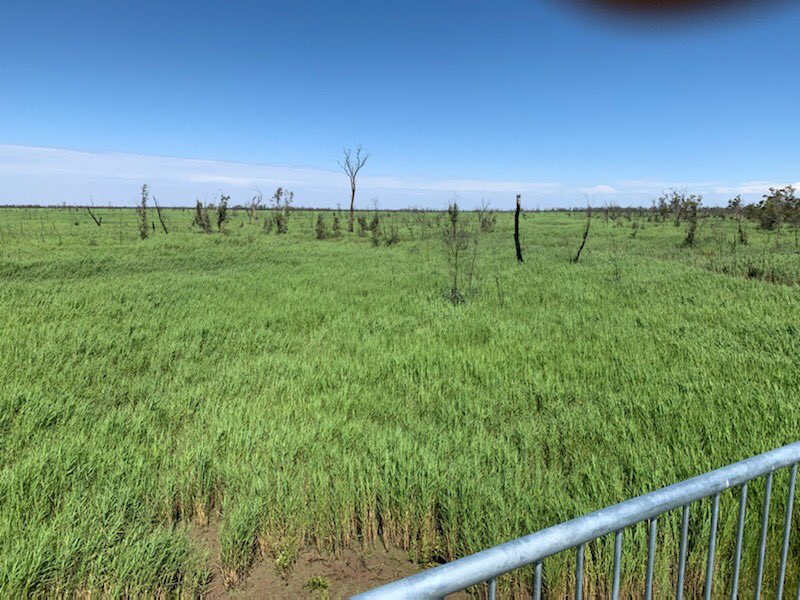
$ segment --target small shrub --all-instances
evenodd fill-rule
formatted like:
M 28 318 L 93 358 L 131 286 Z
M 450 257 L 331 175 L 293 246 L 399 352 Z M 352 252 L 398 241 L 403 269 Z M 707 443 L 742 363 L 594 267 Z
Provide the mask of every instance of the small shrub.
M 285 190 L 279 186 L 272 198 L 274 224 L 275 224 L 277 234 L 284 234 L 288 233 L 288 216 L 289 208 L 293 200 L 294 195 L 292 191 Z
M 315 230 L 317 240 L 323 240 L 327 238 L 327 231 L 325 222 L 323 214 L 319 213 L 317 218 Z
M 324 593 L 328 591 L 330 587 L 330 583 L 326 578 L 319 576 L 311 576 L 307 581 L 304 586 L 307 589 L 312 592 L 317 591 Z
M 399 243 L 400 239 L 398 227 L 394 220 L 391 220 L 388 228 L 386 233 L 385 242 L 385 246 L 390 246 Z
M 483 233 L 491 233 L 495 231 L 497 218 L 495 213 L 489 209 L 489 203 L 484 200 L 478 210 L 479 223 L 480 231 Z M 566 213 L 571 217 L 571 212 Z
M 333 237 L 338 238 L 341 236 L 341 229 L 340 216 L 338 211 L 333 214 L 333 222 L 332 227 Z
M 138 219 L 140 239 L 143 240 L 147 239 L 149 233 L 149 229 L 147 215 L 147 203 L 149 194 L 147 185 L 146 184 L 142 186 L 141 199 L 141 204 L 136 210 Z
M 217 208 L 217 221 L 218 231 L 222 231 L 225 224 L 228 220 L 228 215 L 227 210 L 230 197 L 225 195 L 221 195 L 219 204 Z
M 467 249 L 469 242 L 469 235 L 460 217 L 460 213 L 457 202 L 453 202 L 448 208 L 448 222 L 444 231 L 444 242 L 450 268 L 451 282 L 450 289 L 444 296 L 454 305 L 462 304 L 466 300 L 459 286 L 459 277 L 462 266 L 462 254 Z
M 256 195 L 252 199 L 248 211 L 248 217 L 250 222 L 258 222 L 258 211 L 260 208 L 263 201 L 263 194 L 257 187 L 256 191 Z
M 746 229 L 745 230 L 741 217 L 738 220 L 738 230 L 737 234 L 738 236 L 738 240 L 741 245 L 748 245 L 748 239 Z
M 734 246 L 736 245 L 736 241 L 742 245 L 748 245 L 748 240 L 746 231 L 743 225 L 742 210 L 741 206 L 742 202 L 741 196 L 737 195 L 734 199 L 729 200 L 727 210 L 733 214 L 737 222 L 737 238 L 734 242 Z
M 366 216 L 362 214 L 357 217 L 358 224 L 359 228 L 358 235 L 360 237 L 365 237 L 366 233 L 369 229 Z
M 288 233 L 288 215 L 284 212 L 278 212 L 273 215 L 275 229 L 277 234 L 284 234 Z
M 683 207 L 683 211 L 688 224 L 686 235 L 683 244 L 684 247 L 690 247 L 694 246 L 696 239 L 696 234 L 698 222 L 698 209 L 703 197 L 693 195 L 684 199 Z
M 381 236 L 380 227 L 380 218 L 376 211 L 371 220 L 369 225 L 369 229 L 371 233 L 371 239 L 372 245 L 376 247 L 380 245 Z
M 320 598 L 330 598 L 330 591 L 331 583 L 325 577 L 321 577 L 318 575 L 314 575 L 313 577 L 309 577 L 303 586 L 306 589 L 311 593 L 318 592 Z
M 279 551 L 275 557 L 274 562 L 276 568 L 282 575 L 287 573 L 296 562 L 298 555 L 298 549 L 292 545 L 288 544 Z

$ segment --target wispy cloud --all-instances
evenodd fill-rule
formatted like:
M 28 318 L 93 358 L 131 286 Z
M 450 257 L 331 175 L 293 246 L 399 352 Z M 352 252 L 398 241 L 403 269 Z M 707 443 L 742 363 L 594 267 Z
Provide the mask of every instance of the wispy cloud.
M 43 204 L 82 203 L 92 198 L 99 204 L 130 205 L 136 201 L 140 184 L 147 183 L 163 204 L 182 205 L 193 203 L 195 198 L 207 200 L 222 192 L 231 195 L 233 202 L 247 203 L 258 187 L 267 195 L 278 185 L 294 190 L 298 204 L 304 206 L 333 207 L 349 200 L 349 188 L 343 174 L 333 169 L 281 166 L 121 153 L 102 153 L 50 148 L 0 144 L 0 204 L 39 203 Z M 521 193 L 527 205 L 542 207 L 581 205 L 586 194 L 603 203 L 645 204 L 666 189 L 675 188 L 703 194 L 712 203 L 737 194 L 756 197 L 786 182 L 750 181 L 739 183 L 711 182 L 675 182 L 651 180 L 628 180 L 605 182 L 567 182 L 470 178 L 435 178 L 365 174 L 359 181 L 359 201 L 364 207 L 377 197 L 382 208 L 398 208 L 413 205 L 436 208 L 443 207 L 455 194 L 469 207 L 485 197 L 496 206 L 510 205 L 514 194 Z
M 733 186 L 714 186 L 714 193 L 725 194 L 730 196 L 741 195 L 760 195 L 764 194 L 771 188 L 778 188 L 786 186 L 788 182 L 762 181 L 756 181 L 752 182 L 747 182 Z M 795 182 L 790 184 L 795 188 L 800 189 L 800 182 Z
M 599 184 L 591 187 L 585 188 L 581 190 L 584 194 L 591 196 L 596 195 L 600 195 L 619 194 L 618 190 L 614 187 L 610 185 L 604 184 Z
M 349 189 L 343 174 L 331 169 L 266 165 L 120 153 L 95 153 L 61 149 L 0 144 L 0 203 L 67 203 L 85 202 L 91 195 L 98 203 L 129 204 L 136 200 L 138 187 L 146 182 L 165 204 L 185 204 L 193 202 L 195 197 L 208 198 L 224 190 L 236 201 L 247 201 L 258 187 L 266 192 L 279 185 L 294 190 L 298 203 L 309 206 L 333 206 L 348 199 Z M 561 192 L 559 184 L 548 182 L 483 180 L 479 179 L 444 179 L 364 175 L 359 179 L 359 191 L 365 205 L 371 197 L 378 197 L 383 207 L 401 207 L 413 203 L 438 206 L 444 204 L 454 195 L 463 196 L 467 200 L 493 194 L 532 193 L 552 194 Z

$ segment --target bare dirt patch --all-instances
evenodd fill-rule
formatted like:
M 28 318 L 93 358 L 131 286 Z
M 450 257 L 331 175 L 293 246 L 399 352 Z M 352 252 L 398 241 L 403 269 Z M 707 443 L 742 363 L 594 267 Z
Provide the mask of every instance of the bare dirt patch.
M 216 599 L 296 599 L 301 598 L 340 599 L 419 571 L 422 567 L 410 560 L 406 552 L 396 549 L 386 549 L 382 545 L 368 551 L 356 550 L 346 550 L 334 555 L 326 555 L 313 548 L 307 548 L 300 551 L 294 564 L 285 572 L 280 572 L 270 558 L 257 558 L 243 581 L 234 588 L 226 589 L 222 582 L 218 532 L 218 523 L 211 521 L 206 527 L 194 526 L 187 532 L 190 538 L 209 558 L 209 567 L 213 574 L 205 593 L 205 598 Z

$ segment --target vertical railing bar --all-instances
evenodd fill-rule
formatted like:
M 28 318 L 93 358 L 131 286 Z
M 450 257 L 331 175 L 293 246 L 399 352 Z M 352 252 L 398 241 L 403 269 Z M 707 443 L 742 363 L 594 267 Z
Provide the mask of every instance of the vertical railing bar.
M 754 600 L 760 600 L 766 548 L 768 519 L 769 515 L 771 490 L 773 477 L 773 473 L 771 472 L 766 476 L 765 487 L 765 493 L 763 506 L 760 538 L 755 593 Z
M 741 487 L 737 526 L 734 564 L 734 568 L 731 583 L 731 600 L 736 600 L 738 597 L 738 586 L 741 562 L 741 556 L 744 530 L 747 496 L 747 483 L 745 482 Z
M 776 598 L 781 599 L 783 595 L 784 582 L 785 578 L 787 557 L 788 555 L 795 488 L 798 464 L 794 464 L 791 469 L 785 516 L 783 539 L 778 583 L 777 585 Z
M 541 600 L 542 584 L 542 563 L 540 562 L 535 564 L 534 571 L 533 596 L 533 600 Z
M 710 600 L 713 585 L 714 565 L 715 551 L 719 509 L 720 493 L 714 495 L 712 503 L 712 520 L 709 541 L 705 586 L 705 592 L 704 596 L 705 600 Z
M 489 580 L 489 585 L 488 594 L 489 600 L 496 600 L 497 592 L 497 579 L 496 577 Z
M 653 574 L 655 554 L 657 527 L 657 517 L 653 517 L 650 521 L 648 545 L 648 551 L 645 596 L 646 600 L 652 600 L 653 580 Z
M 688 530 L 690 511 L 690 505 L 686 504 L 683 508 L 680 543 L 679 554 L 679 566 L 676 590 L 676 600 L 682 600 L 683 596 L 687 552 Z
M 583 594 L 583 576 L 584 552 L 585 544 L 580 544 L 577 549 L 576 558 L 576 585 L 575 596 L 576 600 L 582 600 Z
M 620 576 L 620 568 L 622 548 L 622 542 L 623 530 L 620 530 L 615 533 L 613 571 L 612 596 L 612 600 L 619 600 Z

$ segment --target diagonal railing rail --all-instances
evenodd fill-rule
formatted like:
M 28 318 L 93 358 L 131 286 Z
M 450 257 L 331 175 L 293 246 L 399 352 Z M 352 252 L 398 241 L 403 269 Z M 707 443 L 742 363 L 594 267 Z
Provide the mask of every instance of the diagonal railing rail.
M 776 597 L 783 598 L 792 523 L 792 510 L 800 451 L 800 441 L 779 448 L 539 531 L 357 595 L 352 600 L 437 599 L 482 583 L 488 583 L 488 599 L 496 600 L 498 576 L 533 564 L 532 596 L 538 600 L 542 595 L 543 560 L 561 552 L 575 548 L 575 599 L 582 600 L 585 544 L 614 533 L 614 552 L 611 596 L 615 600 L 620 596 L 620 568 L 624 530 L 645 521 L 649 523 L 648 544 L 644 597 L 648 600 L 653 598 L 653 577 L 658 518 L 671 510 L 682 509 L 675 598 L 682 600 L 684 593 L 690 508 L 693 503 L 708 498 L 713 500 L 703 596 L 711 599 L 714 581 L 714 565 L 721 493 L 728 489 L 740 487 L 732 577 L 730 581 L 730 598 L 738 598 L 748 483 L 763 476 L 765 483 L 760 529 L 754 597 L 760 600 L 763 582 L 773 474 L 780 469 L 790 468 L 786 508 L 784 517 Z M 800 599 L 800 585 L 795 596 Z

